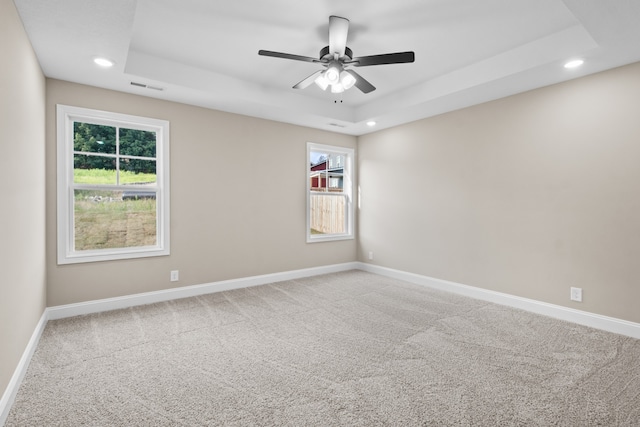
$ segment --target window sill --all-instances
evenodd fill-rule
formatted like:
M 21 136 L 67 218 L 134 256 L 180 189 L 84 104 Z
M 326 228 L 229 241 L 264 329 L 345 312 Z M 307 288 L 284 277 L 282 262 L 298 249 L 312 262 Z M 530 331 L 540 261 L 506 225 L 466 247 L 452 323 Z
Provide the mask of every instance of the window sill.
M 151 248 L 153 249 L 148 248 L 139 248 L 138 250 L 122 251 L 110 251 L 106 250 L 88 251 L 65 256 L 59 256 L 57 264 L 61 265 L 81 263 L 96 262 L 117 260 L 141 258 L 149 257 L 164 256 L 170 255 L 170 251 L 165 248 Z
M 355 236 L 350 234 L 351 235 L 319 235 L 307 236 L 307 243 L 313 243 L 333 241 L 350 240 L 355 239 Z

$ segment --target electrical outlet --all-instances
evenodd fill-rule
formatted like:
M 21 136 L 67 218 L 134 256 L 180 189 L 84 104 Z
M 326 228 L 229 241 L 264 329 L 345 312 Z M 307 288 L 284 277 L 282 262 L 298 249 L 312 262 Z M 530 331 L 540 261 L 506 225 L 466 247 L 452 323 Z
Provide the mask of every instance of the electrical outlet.
M 170 280 L 173 281 L 178 281 L 179 279 L 179 270 L 172 270 L 170 274 Z
M 573 301 L 582 302 L 582 288 L 571 287 L 570 290 L 570 299 Z
M 373 251 L 369 251 L 368 258 L 369 260 L 373 260 L 374 259 L 374 255 Z

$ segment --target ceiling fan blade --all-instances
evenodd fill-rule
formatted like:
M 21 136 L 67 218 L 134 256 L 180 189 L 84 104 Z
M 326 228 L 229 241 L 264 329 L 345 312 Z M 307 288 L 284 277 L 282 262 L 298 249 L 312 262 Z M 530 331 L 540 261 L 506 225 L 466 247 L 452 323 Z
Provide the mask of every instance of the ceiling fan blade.
M 356 79 L 355 86 L 361 91 L 366 94 L 375 90 L 376 88 L 370 83 L 356 72 L 352 70 L 346 70 L 344 71 L 350 74 Z
M 345 50 L 347 41 L 349 23 L 348 19 L 336 16 L 329 16 L 329 46 L 331 54 L 338 53 L 338 58 L 342 58 L 345 54 Z
M 295 85 L 292 87 L 295 89 L 303 89 L 307 87 L 313 83 L 317 77 L 319 75 L 324 71 L 322 70 L 318 70 L 312 74 Z
M 368 56 L 353 58 L 353 60 L 348 62 L 350 64 L 357 67 L 364 66 L 378 65 L 389 64 L 406 63 L 410 63 L 415 61 L 415 55 L 413 51 L 406 51 L 408 52 L 403 52 L 384 54 Z
M 262 56 L 266 56 L 287 59 L 301 61 L 318 63 L 322 61 L 315 58 L 298 55 L 277 52 L 265 50 L 259 50 L 258 54 Z

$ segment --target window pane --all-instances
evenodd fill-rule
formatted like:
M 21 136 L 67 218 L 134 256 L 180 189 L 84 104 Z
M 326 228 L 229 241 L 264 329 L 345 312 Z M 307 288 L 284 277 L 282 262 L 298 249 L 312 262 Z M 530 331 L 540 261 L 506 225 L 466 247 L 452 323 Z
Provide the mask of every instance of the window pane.
M 115 248 L 150 246 L 156 245 L 156 205 L 155 192 L 151 198 L 150 192 L 137 192 L 136 197 L 131 197 L 133 192 L 85 190 L 74 190 L 74 242 L 76 251 Z
M 122 158 L 120 160 L 120 184 L 133 184 L 156 183 L 156 161 L 152 160 L 146 160 Z
M 127 156 L 135 156 L 156 158 L 156 132 L 132 129 L 120 128 L 119 132 L 120 154 Z
M 346 197 L 341 195 L 333 196 L 335 195 L 310 194 L 310 234 L 342 234 L 346 232 L 345 227 L 345 205 Z
M 344 182 L 343 175 L 344 177 L 344 155 L 317 151 L 310 151 L 310 188 L 312 191 L 337 192 L 343 192 Z
M 327 155 L 328 154 L 316 151 L 310 151 L 310 187 L 311 191 L 327 191 Z
M 116 185 L 116 157 L 108 157 L 78 154 L 74 154 L 74 183 L 89 184 L 107 184 Z
M 100 125 L 78 122 L 74 122 L 74 150 L 79 152 L 116 154 L 116 127 Z
M 327 159 L 327 155 L 328 154 L 317 151 L 310 151 L 310 165 L 313 169 L 314 166 L 324 166 L 325 170 L 327 165 L 323 165 L 324 161 L 325 163 Z

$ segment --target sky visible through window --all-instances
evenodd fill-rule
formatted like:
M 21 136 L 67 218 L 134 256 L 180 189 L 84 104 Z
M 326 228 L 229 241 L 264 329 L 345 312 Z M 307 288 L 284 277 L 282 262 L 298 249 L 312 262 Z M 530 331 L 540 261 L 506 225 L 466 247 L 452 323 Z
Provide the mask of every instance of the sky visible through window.
M 327 157 L 327 154 L 325 153 L 315 151 L 311 151 L 310 154 L 310 161 L 312 164 L 316 164 L 322 155 L 323 156 Z

